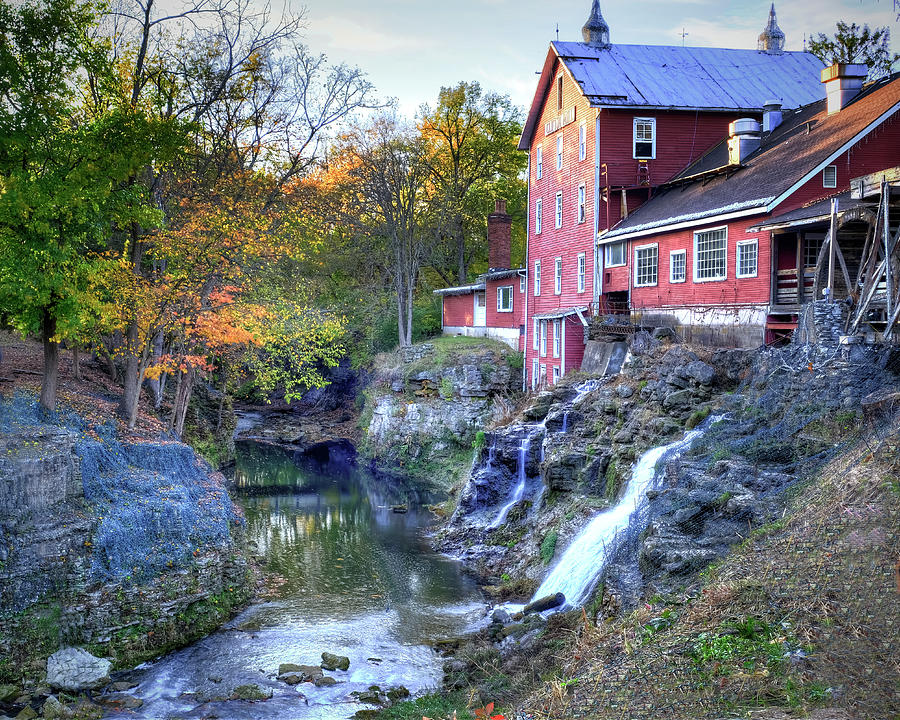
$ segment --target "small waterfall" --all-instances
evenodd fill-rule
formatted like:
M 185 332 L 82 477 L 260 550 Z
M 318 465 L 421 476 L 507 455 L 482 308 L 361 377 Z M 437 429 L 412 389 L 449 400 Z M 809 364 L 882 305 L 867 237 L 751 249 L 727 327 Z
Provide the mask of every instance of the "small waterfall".
M 568 416 L 569 414 L 567 410 L 563 415 L 563 419 L 562 424 L 561 431 L 564 435 L 567 431 L 568 421 Z
M 515 504 L 522 500 L 525 492 L 526 482 L 526 474 L 525 470 L 527 455 L 530 446 L 532 435 L 528 434 L 521 442 L 518 449 L 517 471 L 518 483 L 513 493 L 511 500 L 503 506 L 494 520 L 489 527 L 492 529 L 499 527 L 505 520 L 508 513 Z
M 566 596 L 566 606 L 578 606 L 587 601 L 608 560 L 634 532 L 641 532 L 646 519 L 647 500 L 646 492 L 652 488 L 657 478 L 657 463 L 663 458 L 672 459 L 689 447 L 704 431 L 697 429 L 686 433 L 683 438 L 667 445 L 654 448 L 644 453 L 635 465 L 624 495 L 617 504 L 595 516 L 568 548 L 562 557 L 534 594 L 534 599 L 561 592 Z M 718 418 L 712 418 L 703 424 L 705 428 Z

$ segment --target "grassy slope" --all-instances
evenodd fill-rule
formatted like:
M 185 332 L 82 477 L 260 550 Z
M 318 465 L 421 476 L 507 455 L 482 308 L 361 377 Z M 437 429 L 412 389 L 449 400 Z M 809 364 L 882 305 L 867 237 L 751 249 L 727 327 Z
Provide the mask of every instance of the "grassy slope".
M 631 718 L 782 717 L 778 709 L 801 715 L 817 707 L 847 708 L 865 718 L 900 718 L 900 589 L 897 566 L 900 555 L 900 441 L 896 435 L 874 446 L 863 439 L 796 491 L 783 520 L 755 532 L 727 559 L 704 573 L 704 587 L 690 596 L 657 599 L 625 619 L 593 626 L 585 623 L 559 678 L 547 683 L 524 704 L 538 718 Z

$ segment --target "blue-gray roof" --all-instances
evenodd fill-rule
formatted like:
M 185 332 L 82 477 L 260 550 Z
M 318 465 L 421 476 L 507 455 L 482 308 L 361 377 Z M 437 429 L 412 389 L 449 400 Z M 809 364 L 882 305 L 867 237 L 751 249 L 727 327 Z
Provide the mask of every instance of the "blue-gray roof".
M 523 149 L 528 147 L 558 57 L 581 87 L 593 107 L 610 108 L 664 109 L 761 112 L 767 101 L 780 101 L 785 109 L 797 108 L 824 98 L 826 92 L 819 76 L 824 64 L 812 54 L 803 52 L 771 54 L 759 50 L 669 46 L 613 44 L 607 48 L 599 48 L 584 43 L 556 41 L 551 44 L 519 147 Z
M 819 77 L 824 64 L 812 54 L 803 52 L 768 53 L 755 50 L 694 47 L 640 45 L 612 45 L 607 49 L 601 49 L 577 42 L 554 42 L 554 48 L 593 105 L 616 107 L 689 108 L 732 110 L 761 109 L 767 101 L 778 100 L 787 108 L 796 108 L 823 98 L 826 93 Z

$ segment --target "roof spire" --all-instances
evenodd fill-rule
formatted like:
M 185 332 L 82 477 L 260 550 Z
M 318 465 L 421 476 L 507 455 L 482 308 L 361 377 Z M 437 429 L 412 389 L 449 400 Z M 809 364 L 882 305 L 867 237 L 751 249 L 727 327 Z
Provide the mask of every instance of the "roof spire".
M 609 27 L 602 15 L 600 9 L 599 0 L 593 0 L 590 16 L 582 29 L 582 33 L 584 42 L 592 46 L 600 48 L 608 48 L 610 44 L 609 33 Z
M 778 26 L 776 16 L 775 7 L 773 2 L 770 10 L 768 22 L 765 28 L 758 38 L 758 50 L 766 53 L 775 55 L 782 54 L 784 50 L 785 38 L 784 34 Z

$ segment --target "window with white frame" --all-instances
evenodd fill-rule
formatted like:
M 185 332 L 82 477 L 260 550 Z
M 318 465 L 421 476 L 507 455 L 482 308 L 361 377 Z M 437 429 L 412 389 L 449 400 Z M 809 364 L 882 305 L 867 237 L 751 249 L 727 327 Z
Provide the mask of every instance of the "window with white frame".
M 532 380 L 531 384 L 533 390 L 538 386 L 539 380 L 539 361 L 535 358 L 532 363 Z
M 536 317 L 533 320 L 533 350 L 537 351 L 539 348 L 539 334 L 540 330 L 539 325 L 539 321 Z
M 513 312 L 513 285 L 509 286 L 502 286 L 497 288 L 497 312 Z
M 577 223 L 583 223 L 586 217 L 585 200 L 585 185 L 583 184 L 578 187 L 577 202 Z
M 656 144 L 655 118 L 645 118 L 635 117 L 633 123 L 633 157 L 636 159 L 655 159 Z
M 547 327 L 548 323 L 545 319 L 540 322 L 540 356 L 546 356 L 547 352 L 547 333 L 548 329 Z
M 560 367 L 558 366 L 553 366 L 553 374 L 552 372 L 553 380 L 553 384 L 557 384 L 560 379 Z
M 681 250 L 670 251 L 670 283 L 682 283 L 686 281 L 686 250 Z
M 562 228 L 562 193 L 558 192 L 556 195 L 556 197 L 555 228 Z
M 546 383 L 546 364 L 540 364 L 539 383 L 540 386 L 544 386 Z
M 526 285 L 526 278 L 523 274 L 519 278 L 519 289 L 520 293 L 525 293 Z
M 561 130 L 557 135 L 556 142 L 557 140 L 556 159 L 556 167 L 557 171 L 561 171 L 563 166 L 563 134 Z
M 625 265 L 625 241 L 605 245 L 604 256 L 604 263 L 605 267 L 613 267 Z
M 540 296 L 541 292 L 541 261 L 535 261 L 534 282 L 534 296 Z
M 577 257 L 577 292 L 582 293 L 585 291 L 586 261 L 586 257 L 585 253 L 580 253 Z
M 553 357 L 557 358 L 560 357 L 561 333 L 561 321 L 557 319 L 553 321 Z
M 538 198 L 536 201 L 535 210 L 535 233 L 540 234 L 542 230 L 542 199 Z
M 758 239 L 751 239 L 737 242 L 736 249 L 736 277 L 743 278 L 756 277 L 758 272 Z
M 823 188 L 836 188 L 837 182 L 837 169 L 836 165 L 830 165 L 823 168 L 822 180 Z
M 536 171 L 536 179 L 538 180 L 542 179 L 543 169 L 542 145 L 538 145 L 536 149 L 536 157 L 535 161 Z
M 727 226 L 706 231 L 700 231 L 694 232 L 694 267 L 693 278 L 695 282 L 723 280 L 727 278 Z
M 642 246 L 635 248 L 635 259 L 634 282 L 635 286 L 639 287 L 656 285 L 658 281 L 658 245 L 654 244 Z
M 558 295 L 561 294 L 562 288 L 562 260 L 560 256 L 555 259 L 555 273 L 554 278 L 555 282 L 554 287 L 554 293 Z
M 579 127 L 579 161 L 585 160 L 586 156 L 586 124 L 582 123 Z

